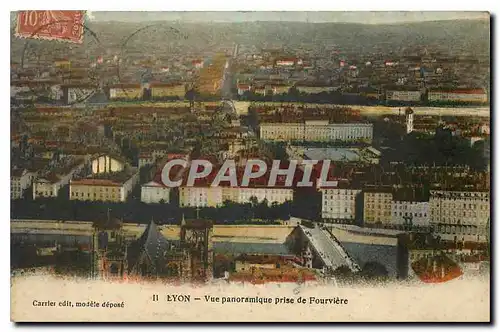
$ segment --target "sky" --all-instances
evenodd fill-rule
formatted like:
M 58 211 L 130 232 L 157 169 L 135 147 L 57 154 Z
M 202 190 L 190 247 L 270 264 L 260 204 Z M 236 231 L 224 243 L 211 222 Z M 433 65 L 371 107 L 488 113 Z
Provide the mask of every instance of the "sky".
M 301 11 L 293 12 L 196 12 L 138 12 L 106 12 L 92 11 L 87 14 L 92 20 L 104 22 L 109 21 L 137 22 L 167 20 L 167 21 L 178 20 L 183 20 L 199 22 L 213 21 L 220 22 L 268 21 L 326 22 L 380 24 L 390 24 L 408 22 L 414 22 L 463 19 L 487 19 L 490 15 L 485 12 L 420 12 L 416 11 L 410 12 L 330 12 L 326 11 L 308 12 Z

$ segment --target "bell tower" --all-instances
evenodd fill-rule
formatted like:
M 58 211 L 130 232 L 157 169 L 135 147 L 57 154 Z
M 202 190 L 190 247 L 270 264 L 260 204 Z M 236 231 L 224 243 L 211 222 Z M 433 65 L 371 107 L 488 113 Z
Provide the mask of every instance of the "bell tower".
M 412 132 L 414 128 L 414 112 L 411 108 L 407 108 L 405 111 L 406 121 L 406 133 L 408 134 Z
M 105 222 L 95 222 L 93 226 L 94 230 L 93 235 L 93 256 L 92 273 L 94 278 L 107 280 L 120 279 L 126 279 L 128 270 L 127 257 L 127 245 L 124 238 L 123 230 L 121 221 L 116 219 L 112 220 L 109 219 Z
M 212 239 L 213 231 L 213 225 L 212 221 L 199 219 L 193 220 L 185 220 L 183 216 L 181 224 L 181 245 L 187 252 L 185 265 L 187 265 L 191 275 L 191 279 L 197 281 L 210 281 L 213 277 L 213 243 Z

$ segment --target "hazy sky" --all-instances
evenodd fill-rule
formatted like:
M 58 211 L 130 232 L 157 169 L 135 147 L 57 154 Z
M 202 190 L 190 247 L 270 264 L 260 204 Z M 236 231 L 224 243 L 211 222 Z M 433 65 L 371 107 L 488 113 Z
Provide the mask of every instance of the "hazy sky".
M 485 12 L 373 12 L 290 12 L 180 12 L 103 12 L 93 11 L 88 14 L 93 20 L 100 21 L 118 21 L 135 22 L 165 20 L 208 21 L 227 22 L 264 21 L 338 22 L 378 24 L 383 23 L 387 24 L 405 22 L 412 22 L 461 19 L 487 19 L 489 14 Z

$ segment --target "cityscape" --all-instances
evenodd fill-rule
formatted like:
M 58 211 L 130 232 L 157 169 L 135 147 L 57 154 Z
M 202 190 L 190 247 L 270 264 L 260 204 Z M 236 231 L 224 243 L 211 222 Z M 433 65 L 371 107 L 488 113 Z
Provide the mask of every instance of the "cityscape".
M 166 283 L 285 283 L 341 285 L 399 283 L 443 283 L 457 278 L 490 276 L 491 151 L 490 116 L 490 17 L 369 24 L 315 21 L 311 12 L 306 21 L 286 20 L 286 12 L 275 20 L 240 20 L 238 13 L 227 12 L 228 21 L 176 18 L 165 20 L 148 13 L 107 12 L 56 11 L 24 11 L 11 14 L 11 189 L 11 276 L 50 274 L 111 282 L 162 281 Z M 67 30 L 69 16 L 76 23 Z

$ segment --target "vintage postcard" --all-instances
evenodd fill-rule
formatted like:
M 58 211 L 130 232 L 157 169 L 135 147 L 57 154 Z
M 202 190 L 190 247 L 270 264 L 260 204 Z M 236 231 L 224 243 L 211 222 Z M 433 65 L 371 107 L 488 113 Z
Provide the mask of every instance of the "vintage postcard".
M 483 12 L 101 12 L 86 10 L 28 10 L 11 13 L 11 189 L 10 241 L 11 245 L 11 321 L 20 322 L 490 322 L 490 223 L 491 219 L 490 166 L 490 15 Z

